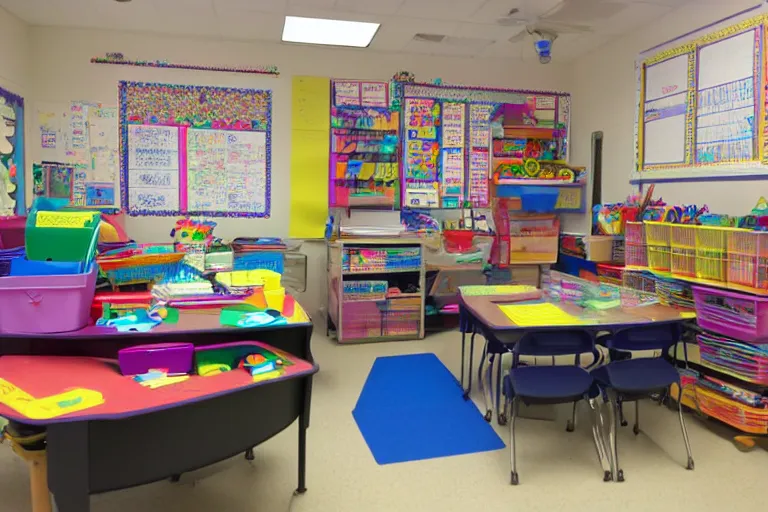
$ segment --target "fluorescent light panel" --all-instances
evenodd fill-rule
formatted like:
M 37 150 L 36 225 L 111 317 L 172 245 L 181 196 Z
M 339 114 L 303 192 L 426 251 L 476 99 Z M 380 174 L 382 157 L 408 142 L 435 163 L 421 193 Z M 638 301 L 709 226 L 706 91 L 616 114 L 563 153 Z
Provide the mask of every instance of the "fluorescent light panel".
M 282 37 L 282 41 L 289 42 L 311 44 L 356 47 L 368 47 L 379 28 L 380 24 L 374 23 L 286 16 Z

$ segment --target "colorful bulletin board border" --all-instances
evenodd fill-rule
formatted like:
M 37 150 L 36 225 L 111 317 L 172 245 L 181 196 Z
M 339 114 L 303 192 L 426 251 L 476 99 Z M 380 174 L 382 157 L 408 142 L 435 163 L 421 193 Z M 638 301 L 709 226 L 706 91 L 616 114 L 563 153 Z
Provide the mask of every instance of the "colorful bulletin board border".
M 258 74 L 270 76 L 279 77 L 280 74 L 276 66 L 254 67 L 206 66 L 174 63 L 163 60 L 148 61 L 142 60 L 130 60 L 126 59 L 120 54 L 107 54 L 107 57 L 92 57 L 89 62 L 96 64 L 105 64 L 129 66 L 140 67 L 149 67 L 167 69 L 178 69 L 187 70 L 250 74 Z
M 0 141 L 0 216 L 24 215 L 26 211 L 24 173 L 25 166 L 24 113 L 24 100 L 21 96 L 0 87 Z
M 119 85 L 119 117 L 121 141 L 120 166 L 121 195 L 123 208 L 129 215 L 170 216 L 182 214 L 218 217 L 248 217 L 269 218 L 271 209 L 271 121 L 272 98 L 271 91 L 221 87 L 132 82 L 121 81 Z M 185 202 L 186 193 L 186 135 L 189 129 L 264 132 L 266 137 L 265 202 L 264 210 L 255 212 L 206 211 L 187 210 Z M 180 200 L 178 209 L 161 211 L 132 209 L 129 201 L 128 136 L 130 125 L 149 125 L 179 127 L 179 188 Z
M 637 102 L 635 114 L 636 156 L 636 166 L 630 180 L 633 184 L 682 181 L 702 181 L 730 179 L 768 179 L 768 138 L 765 133 L 766 121 L 766 77 L 764 48 L 768 19 L 768 14 L 753 15 L 764 7 L 760 5 L 746 10 L 644 52 L 637 61 Z M 699 161 L 697 153 L 697 116 L 701 50 L 709 46 L 754 31 L 754 55 L 752 75 L 755 114 L 753 120 L 753 159 L 743 160 L 731 158 L 716 162 Z M 646 100 L 647 69 L 682 55 L 689 55 L 688 78 L 688 97 L 686 110 L 685 159 L 680 163 L 648 165 L 644 163 L 645 145 L 647 141 L 644 116 Z M 694 38 L 674 47 L 668 47 L 672 43 L 735 20 L 746 15 L 751 17 Z

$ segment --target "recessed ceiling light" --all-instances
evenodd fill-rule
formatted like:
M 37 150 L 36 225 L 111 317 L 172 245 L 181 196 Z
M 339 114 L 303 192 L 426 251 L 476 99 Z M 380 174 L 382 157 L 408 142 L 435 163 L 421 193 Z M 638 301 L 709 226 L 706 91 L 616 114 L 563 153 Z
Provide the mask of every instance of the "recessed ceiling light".
M 381 24 L 375 23 L 286 16 L 282 37 L 282 41 L 289 42 L 311 44 L 356 47 L 368 47 L 379 28 Z

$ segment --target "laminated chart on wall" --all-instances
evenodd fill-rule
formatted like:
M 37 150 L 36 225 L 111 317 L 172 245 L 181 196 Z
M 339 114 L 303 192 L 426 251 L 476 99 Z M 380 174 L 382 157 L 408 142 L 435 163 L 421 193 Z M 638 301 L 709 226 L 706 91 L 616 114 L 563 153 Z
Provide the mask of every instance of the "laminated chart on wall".
M 399 200 L 399 174 L 398 145 L 399 113 L 389 110 L 389 83 L 351 80 L 331 80 L 331 105 L 329 191 L 329 206 L 334 207 L 367 206 L 381 206 L 394 207 Z
M 33 158 L 37 172 L 33 195 L 62 198 L 69 197 L 72 206 L 111 209 L 120 208 L 119 136 L 117 107 L 86 101 L 74 101 L 69 103 L 53 103 L 41 102 L 36 105 L 36 123 L 32 149 Z M 43 181 L 47 182 L 50 167 L 74 168 L 68 196 L 54 186 L 57 196 L 49 196 L 49 189 L 39 184 Z
M 757 176 L 768 177 L 768 163 L 765 150 L 765 64 L 764 37 L 768 15 L 752 10 L 738 18 L 717 23 L 644 53 L 638 59 L 638 108 L 636 132 L 637 152 L 636 172 L 631 179 L 635 182 L 652 181 L 662 179 L 690 179 Z
M 406 98 L 404 102 L 404 143 L 405 147 L 403 169 L 404 194 L 403 206 L 411 208 L 436 208 L 440 206 L 439 184 L 439 177 L 441 106 L 438 101 L 431 99 L 416 99 Z
M 466 105 L 461 103 L 447 103 L 443 103 L 442 118 L 440 178 L 441 207 L 446 208 L 458 208 L 464 203 L 465 159 L 465 127 Z
M 489 203 L 489 183 L 491 159 L 490 155 L 491 135 L 490 118 L 494 108 L 490 105 L 484 105 L 470 104 L 469 109 L 468 180 L 468 197 L 473 207 L 487 207 Z
M 130 215 L 171 215 L 184 214 L 214 216 L 268 217 L 270 212 L 271 116 L 271 91 L 214 87 L 120 82 L 120 122 L 122 141 L 122 174 L 124 206 Z

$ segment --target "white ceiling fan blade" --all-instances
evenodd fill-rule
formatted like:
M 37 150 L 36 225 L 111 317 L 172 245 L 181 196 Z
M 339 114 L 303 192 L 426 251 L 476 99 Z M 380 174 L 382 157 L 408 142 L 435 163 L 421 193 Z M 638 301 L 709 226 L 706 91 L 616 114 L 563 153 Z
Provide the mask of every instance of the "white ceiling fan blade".
M 523 27 L 517 34 L 509 38 L 508 41 L 512 43 L 517 43 L 522 41 L 529 35 L 528 31 L 526 27 Z
M 580 33 L 591 32 L 592 28 L 586 25 L 571 24 L 548 20 L 541 20 L 532 27 L 535 30 L 545 31 L 559 33 Z

